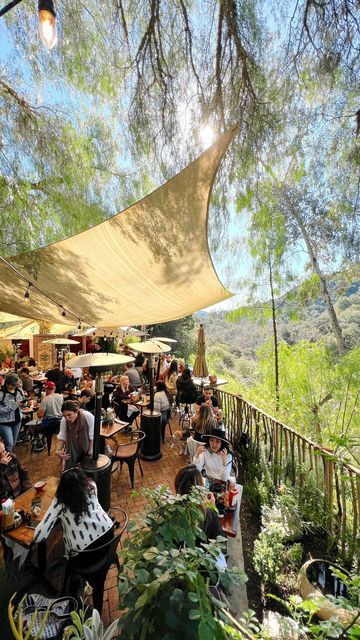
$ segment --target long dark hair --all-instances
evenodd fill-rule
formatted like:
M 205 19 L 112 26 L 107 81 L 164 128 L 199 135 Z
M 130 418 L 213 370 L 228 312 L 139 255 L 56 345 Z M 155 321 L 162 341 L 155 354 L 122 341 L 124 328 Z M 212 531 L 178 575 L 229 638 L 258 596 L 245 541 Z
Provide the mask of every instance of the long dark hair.
M 66 506 L 74 516 L 75 522 L 78 526 L 82 515 L 89 513 L 88 503 L 87 500 L 90 489 L 90 480 L 85 474 L 83 470 L 78 467 L 73 467 L 63 473 L 60 479 L 60 482 L 55 495 L 59 502 Z
M 164 375 L 168 378 L 173 373 L 178 373 L 178 365 L 177 360 L 172 360 L 169 367 L 166 371 Z
M 191 373 L 189 367 L 185 368 L 183 372 L 182 371 L 181 380 L 182 382 L 186 382 L 190 380 L 191 382 Z
M 189 465 L 180 469 L 177 474 L 174 481 L 176 493 L 182 495 L 189 494 L 193 486 L 203 486 L 203 481 L 202 476 L 200 472 L 195 465 Z
M 61 412 L 68 411 L 77 412 L 80 408 L 80 403 L 76 400 L 65 400 L 62 405 L 61 410 Z
M 156 383 L 156 391 L 159 392 L 164 391 L 170 403 L 171 401 L 172 403 L 172 397 L 170 393 L 169 393 L 165 384 L 164 381 L 160 380 L 157 380 Z

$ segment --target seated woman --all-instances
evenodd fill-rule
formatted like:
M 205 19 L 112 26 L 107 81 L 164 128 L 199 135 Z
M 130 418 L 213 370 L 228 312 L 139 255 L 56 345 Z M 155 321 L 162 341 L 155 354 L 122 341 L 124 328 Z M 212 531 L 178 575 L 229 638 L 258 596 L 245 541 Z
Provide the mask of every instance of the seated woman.
M 168 414 L 170 406 L 169 397 L 166 391 L 166 387 L 164 382 L 159 379 L 156 383 L 156 391 L 154 395 L 154 409 L 160 412 L 161 416 L 162 424 L 165 424 L 168 418 Z
M 175 478 L 175 490 L 177 494 L 182 495 L 188 494 L 194 486 L 204 487 L 204 480 L 200 472 L 195 465 L 189 465 L 179 470 Z M 203 508 L 204 514 L 204 519 L 202 528 L 207 537 L 207 541 L 211 539 L 215 539 L 219 536 L 223 535 L 222 531 L 216 511 L 207 505 L 211 504 L 215 505 L 215 499 L 212 493 L 207 492 L 204 496 L 204 504 Z M 221 552 L 216 562 L 218 570 L 222 570 L 226 568 L 226 561 L 224 556 Z M 200 545 L 201 541 L 199 539 L 198 544 Z
M 76 467 L 63 472 L 55 496 L 42 521 L 37 525 L 34 535 L 34 542 L 37 543 L 47 539 L 57 520 L 61 520 L 64 541 L 65 557 L 69 557 L 70 551 L 77 552 L 101 546 L 113 538 L 114 534 L 114 523 L 101 506 L 98 501 L 96 485 L 80 468 Z
M 209 434 L 203 434 L 202 439 L 206 442 L 205 446 L 200 446 L 197 450 L 194 456 L 194 463 L 199 471 L 204 471 L 206 476 L 211 479 L 226 482 L 228 481 L 231 473 L 232 459 L 233 455 L 227 451 L 230 444 L 225 438 L 224 433 L 221 429 L 213 428 Z
M 191 373 L 189 368 L 185 368 L 181 376 L 179 376 L 176 383 L 178 392 L 177 399 L 177 405 L 181 402 L 190 405 L 196 402 L 198 394 L 197 390 L 191 378 Z
M 27 472 L 17 459 L 15 455 L 6 451 L 3 440 L 0 437 L 0 500 L 4 500 L 8 498 L 15 498 L 26 490 L 32 486 Z
M 120 383 L 112 395 L 112 401 L 117 417 L 122 421 L 132 423 L 139 414 L 141 412 L 133 405 L 131 405 L 130 393 L 134 390 L 129 386 L 129 377 L 123 374 L 120 378 Z
M 60 431 L 58 435 L 59 444 L 55 454 L 64 462 L 64 468 L 68 469 L 79 463 L 86 455 L 92 455 L 94 428 L 94 416 L 87 411 L 80 409 L 80 403 L 76 400 L 66 400 L 63 404 L 61 409 L 63 417 L 60 423 Z
M 200 407 L 200 408 L 191 425 L 190 435 L 187 439 L 187 444 L 190 460 L 191 463 L 195 454 L 199 446 L 204 444 L 202 437 L 205 434 L 210 433 L 211 430 L 217 426 L 216 418 L 214 417 L 210 406 L 204 403 Z
M 178 365 L 176 360 L 173 360 L 170 365 L 163 374 L 163 378 L 166 388 L 172 399 L 172 402 L 176 397 L 178 392 L 177 388 L 178 370 Z

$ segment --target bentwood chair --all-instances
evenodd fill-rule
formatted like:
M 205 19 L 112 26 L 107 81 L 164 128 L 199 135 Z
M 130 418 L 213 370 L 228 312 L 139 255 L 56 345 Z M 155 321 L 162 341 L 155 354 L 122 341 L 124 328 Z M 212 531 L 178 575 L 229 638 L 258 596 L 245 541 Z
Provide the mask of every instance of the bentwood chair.
M 143 478 L 143 471 L 141 466 L 140 457 L 141 448 L 146 435 L 142 430 L 135 430 L 130 433 L 123 436 L 128 438 L 127 442 L 117 445 L 115 452 L 111 459 L 112 463 L 112 474 L 116 469 L 114 466 L 116 462 L 120 462 L 120 471 L 124 463 L 128 465 L 131 483 L 131 487 L 134 488 L 134 473 L 135 461 L 138 460 L 141 475 Z
M 114 538 L 99 547 L 95 547 L 78 552 L 71 552 L 65 569 L 64 594 L 73 591 L 70 595 L 78 596 L 79 594 L 74 592 L 72 585 L 76 584 L 76 578 L 88 582 L 91 586 L 93 590 L 93 605 L 99 612 L 101 617 L 104 594 L 104 587 L 107 574 L 111 566 L 115 564 L 119 572 L 120 566 L 117 549 L 119 543 L 128 523 L 128 515 L 122 508 L 116 508 L 113 515 L 118 519 L 115 525 Z

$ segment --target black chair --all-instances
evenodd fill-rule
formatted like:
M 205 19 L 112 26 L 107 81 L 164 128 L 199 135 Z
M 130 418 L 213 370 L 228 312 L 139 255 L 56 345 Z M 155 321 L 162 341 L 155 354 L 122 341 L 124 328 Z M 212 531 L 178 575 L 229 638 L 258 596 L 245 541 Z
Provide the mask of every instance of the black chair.
M 101 617 L 103 602 L 105 580 L 110 567 L 115 564 L 119 572 L 120 566 L 117 550 L 118 545 L 128 523 L 128 515 L 122 508 L 117 508 L 110 513 L 116 517 L 114 538 L 99 547 L 95 547 L 81 551 L 80 553 L 75 551 L 71 552 L 66 566 L 63 593 L 72 592 L 71 583 L 74 583 L 74 578 L 86 580 L 91 586 L 93 590 L 93 605 L 99 612 Z M 118 522 L 119 514 L 123 517 L 121 524 Z M 80 594 L 74 592 L 69 594 L 76 597 Z
M 32 438 L 31 445 L 30 453 L 32 453 L 36 442 L 36 437 L 41 434 L 45 436 L 46 441 L 47 445 L 48 454 L 50 457 L 53 434 L 59 434 L 60 427 L 61 417 L 59 417 L 51 420 L 47 426 L 43 426 L 42 421 L 38 420 L 35 425 Z
M 161 426 L 161 432 L 162 442 L 164 445 L 165 436 L 166 426 L 168 426 L 170 431 L 170 435 L 173 436 L 170 421 L 172 411 L 172 407 L 170 407 L 167 412 L 167 416 L 165 421 L 163 420 L 162 419 Z
M 135 461 L 138 460 L 141 475 L 143 478 L 143 473 L 139 457 L 143 441 L 146 435 L 142 430 L 135 430 L 130 433 L 126 434 L 128 438 L 128 442 L 117 445 L 115 452 L 111 459 L 112 463 L 112 474 L 116 469 L 113 468 L 116 462 L 120 462 L 120 468 L 121 470 L 124 462 L 128 465 L 132 489 L 134 486 L 134 471 Z

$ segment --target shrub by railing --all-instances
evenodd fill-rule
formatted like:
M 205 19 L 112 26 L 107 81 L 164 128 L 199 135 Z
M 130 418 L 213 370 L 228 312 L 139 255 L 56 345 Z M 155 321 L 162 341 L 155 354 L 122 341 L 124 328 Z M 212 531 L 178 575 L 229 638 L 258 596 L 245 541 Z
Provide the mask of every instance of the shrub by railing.
M 239 396 L 217 388 L 216 393 L 226 418 L 227 434 L 234 446 L 238 442 L 242 432 L 247 434 L 255 451 L 259 452 L 262 447 L 270 468 L 275 487 L 289 480 L 294 487 L 305 483 L 309 474 L 313 475 L 317 486 L 323 493 L 327 516 L 326 528 L 330 535 L 337 538 L 339 551 L 342 557 L 350 562 L 357 558 L 358 570 L 360 569 L 359 549 L 360 541 L 359 531 L 360 519 L 360 469 L 345 463 L 329 450 L 317 444 L 259 409 Z

